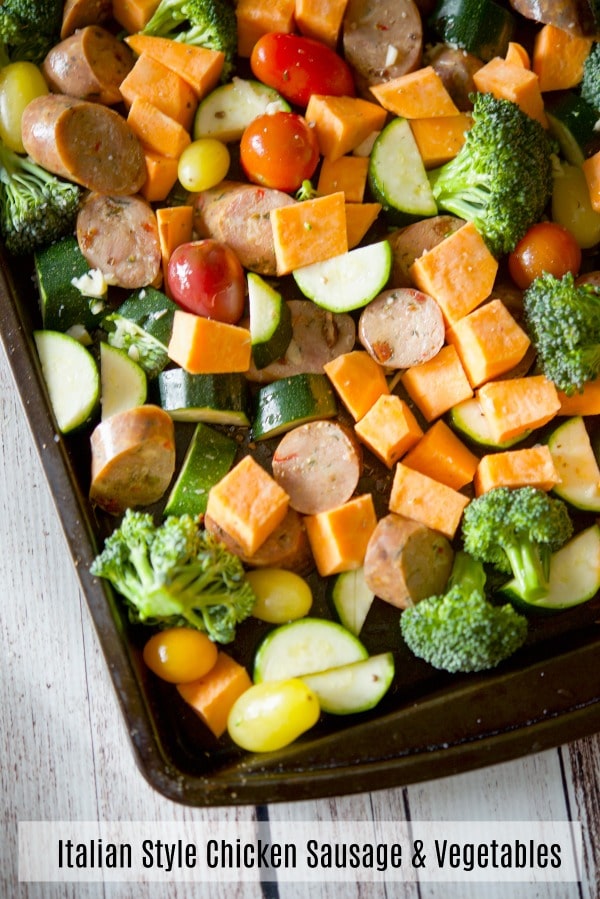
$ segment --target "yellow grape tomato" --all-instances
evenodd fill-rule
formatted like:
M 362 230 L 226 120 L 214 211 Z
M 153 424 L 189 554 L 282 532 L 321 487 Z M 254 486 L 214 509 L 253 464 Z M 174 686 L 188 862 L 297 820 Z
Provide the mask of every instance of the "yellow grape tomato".
M 146 643 L 143 650 L 143 659 L 147 666 L 160 678 L 171 683 L 187 683 L 202 677 L 210 671 L 217 661 L 218 647 L 203 632 L 190 628 L 181 627 L 167 629 L 153 635 Z
M 311 608 L 313 599 L 311 589 L 307 582 L 297 574 L 289 570 L 274 568 L 253 569 L 247 573 L 247 578 L 256 596 L 252 614 L 258 619 L 269 623 L 280 624 L 306 616 Z
M 24 109 L 32 100 L 49 92 L 47 84 L 40 70 L 33 62 L 20 61 L 9 64 L 0 70 L 0 137 L 7 147 L 18 153 L 25 153 L 21 135 L 21 120 Z
M 587 249 L 593 247 L 600 242 L 600 214 L 593 209 L 585 175 L 580 166 L 563 163 L 553 179 L 552 208 L 552 220 L 568 229 L 575 239 L 581 249 Z
M 253 685 L 236 700 L 230 711 L 228 718 L 228 732 L 232 740 L 241 747 L 252 752 L 269 752 L 285 747 L 317 723 L 320 713 L 320 709 L 317 695 L 298 677 L 285 680 L 266 682 Z
M 230 155 L 227 146 L 222 142 L 213 138 L 201 138 L 188 145 L 179 158 L 178 167 L 178 177 L 180 182 L 185 189 L 193 192 L 206 190 L 214 186 L 224 179 L 228 172 L 230 164 Z

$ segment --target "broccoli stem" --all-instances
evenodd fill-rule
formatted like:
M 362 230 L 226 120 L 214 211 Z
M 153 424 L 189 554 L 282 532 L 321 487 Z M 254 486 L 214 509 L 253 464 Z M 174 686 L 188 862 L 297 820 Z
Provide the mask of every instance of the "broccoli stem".
M 485 596 L 486 573 L 482 563 L 471 556 L 464 551 L 460 550 L 455 555 L 452 568 L 447 587 L 447 593 L 455 586 L 460 587 L 466 593 L 477 592 Z
M 519 543 L 502 544 L 522 596 L 529 601 L 533 601 L 544 595 L 548 588 L 549 562 L 549 552 L 544 552 L 543 547 L 522 537 Z

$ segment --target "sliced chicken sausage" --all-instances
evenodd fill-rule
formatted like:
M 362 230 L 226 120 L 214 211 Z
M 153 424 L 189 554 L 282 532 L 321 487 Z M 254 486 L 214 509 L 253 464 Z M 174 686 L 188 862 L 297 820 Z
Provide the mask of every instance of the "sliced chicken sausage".
M 399 608 L 407 608 L 430 596 L 443 593 L 450 575 L 454 557 L 452 546 L 446 537 L 422 524 L 394 513 L 390 513 L 379 521 L 368 543 L 364 564 L 365 581 L 372 592 L 381 599 Z
M 140 196 L 112 196 L 100 193 L 91 193 L 81 206 L 77 218 L 77 238 L 80 249 L 91 268 L 100 270 L 110 283 L 124 288 L 133 289 L 153 284 L 159 275 L 161 268 L 161 253 L 156 215 L 151 206 Z
M 437 44 L 428 52 L 424 62 L 432 66 L 441 79 L 458 109 L 464 111 L 470 111 L 473 106 L 471 95 L 476 90 L 473 78 L 474 74 L 485 64 L 480 58 L 462 49 L 443 44 Z
M 102 24 L 111 18 L 113 10 L 112 0 L 65 0 L 60 36 L 63 40 L 76 31 L 89 25 Z
M 410 275 L 409 270 L 414 261 L 426 252 L 434 247 L 464 224 L 463 220 L 450 215 L 441 215 L 419 221 L 397 230 L 387 236 L 392 250 L 392 271 L 390 281 L 391 287 L 414 287 L 414 283 Z
M 90 501 L 112 515 L 120 515 L 128 508 L 151 505 L 163 496 L 172 478 L 175 468 L 175 453 L 174 424 L 168 413 L 156 406 L 149 404 L 130 409 L 109 417 L 96 426 L 91 435 L 91 447 L 92 451 Z
M 353 318 L 348 314 L 334 314 L 318 307 L 310 300 L 288 300 L 291 312 L 293 335 L 283 358 L 262 369 L 256 369 L 253 364 L 245 375 L 249 380 L 259 383 L 268 383 L 280 378 L 302 373 L 323 373 L 323 366 L 337 356 L 350 351 L 354 347 L 356 336 L 356 326 Z
M 273 455 L 272 462 L 273 477 L 288 494 L 291 507 L 302 514 L 316 514 L 341 505 L 349 499 L 356 489 L 362 468 L 362 455 L 359 445 L 351 432 L 336 421 L 320 420 L 301 425 L 288 432 L 279 443 Z
M 353 71 L 359 93 L 373 101 L 369 88 L 374 85 L 400 76 L 418 68 L 421 62 L 423 47 L 423 28 L 418 6 L 411 0 L 349 0 L 343 22 L 342 36 L 344 56 Z
M 207 530 L 219 538 L 231 552 L 239 557 L 249 567 L 256 568 L 275 567 L 293 571 L 301 575 L 307 575 L 314 567 L 314 562 L 308 539 L 302 518 L 294 509 L 289 508 L 285 518 L 269 536 L 253 555 L 247 555 L 241 546 L 209 516 L 204 516 L 204 524 Z
M 427 361 L 435 356 L 443 346 L 445 335 L 445 328 L 441 310 L 437 302 L 427 294 L 412 288 L 398 288 L 384 291 L 369 304 L 361 313 L 358 330 L 360 342 L 375 361 L 390 369 L 404 369 Z
M 123 117 L 107 106 L 59 94 L 51 93 L 34 99 L 26 106 L 22 118 L 22 138 L 25 150 L 33 160 L 52 173 L 77 183 L 90 190 L 112 194 L 124 195 L 137 193 L 146 179 L 145 159 L 140 142 Z
M 211 237 L 227 244 L 233 249 L 244 267 L 263 275 L 276 275 L 276 264 L 272 230 L 269 213 L 272 209 L 292 204 L 296 202 L 291 196 L 281 191 L 235 182 L 224 181 L 217 187 L 198 193 L 194 203 L 194 228 L 200 238 Z
M 76 32 L 53 47 L 43 61 L 42 70 L 50 89 L 55 92 L 112 106 L 122 101 L 119 85 L 134 65 L 134 56 L 130 48 L 107 30 L 97 25 L 90 25 Z
M 510 4 L 515 10 L 526 18 L 545 24 L 553 25 L 558 28 L 580 36 L 594 37 L 596 41 L 600 39 L 600 22 L 596 3 L 591 0 L 510 0 Z

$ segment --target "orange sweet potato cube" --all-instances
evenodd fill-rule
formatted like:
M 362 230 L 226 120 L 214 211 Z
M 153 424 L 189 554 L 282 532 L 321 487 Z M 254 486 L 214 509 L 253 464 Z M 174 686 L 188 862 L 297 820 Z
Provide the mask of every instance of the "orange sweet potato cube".
M 427 430 L 416 444 L 402 459 L 403 464 L 439 481 L 454 489 L 459 490 L 473 480 L 480 459 L 468 448 L 443 420 L 439 419 Z
M 482 411 L 488 423 L 492 437 L 497 443 L 516 437 L 531 429 L 541 427 L 550 421 L 560 410 L 560 401 L 554 384 L 541 374 L 522 377 L 489 382 L 480 387 L 477 394 Z
M 244 372 L 249 369 L 251 358 L 251 337 L 248 329 L 240 326 L 222 322 L 177 309 L 174 314 L 172 331 L 168 347 L 168 357 L 191 374 L 207 374 L 233 372 Z
M 304 521 L 308 538 L 319 574 L 324 577 L 360 567 L 363 563 L 368 543 L 377 523 L 376 515 L 371 494 L 364 494 L 348 501 L 342 505 L 329 510 L 305 517 Z
M 348 240 L 346 224 L 346 206 L 344 194 L 340 191 L 335 193 L 276 208 L 270 211 L 277 270 L 278 276 L 288 274 L 300 267 L 322 261 L 347 252 L 348 248 Z
M 238 45 L 237 48 L 239 57 L 250 57 L 255 44 L 262 35 L 271 32 L 279 32 L 288 33 L 294 31 L 295 0 L 279 0 L 275 3 L 266 3 L 262 0 L 238 0 L 235 5 L 236 11 Z
M 427 420 L 431 421 L 445 413 L 454 405 L 472 396 L 473 392 L 455 347 L 447 344 L 432 359 L 408 369 L 401 375 L 401 382 L 410 396 Z
M 472 118 L 466 112 L 451 116 L 441 116 L 410 120 L 410 127 L 418 149 L 426 169 L 434 168 L 442 165 L 455 157 L 464 144 L 466 133 L 472 125 Z
M 469 501 L 466 496 L 450 487 L 399 462 L 396 466 L 390 495 L 389 510 L 419 522 L 443 534 L 451 540 L 454 536 L 460 523 L 464 509 Z
M 479 462 L 474 481 L 475 492 L 477 496 L 497 487 L 516 488 L 526 486 L 531 486 L 543 490 L 551 490 L 560 479 L 548 446 L 544 445 L 537 445 L 532 447 L 484 455 Z
M 599 150 L 583 162 L 582 167 L 589 191 L 591 205 L 595 212 L 600 212 L 600 152 Z
M 340 355 L 328 362 L 323 367 L 325 372 L 344 405 L 356 421 L 362 418 L 380 396 L 389 393 L 389 389 L 383 368 L 364 350 L 355 350 Z
M 252 681 L 246 669 L 225 652 L 219 651 L 215 665 L 206 675 L 194 681 L 178 684 L 177 689 L 182 698 L 189 704 L 218 739 L 226 732 L 228 715 L 237 698 L 252 685 Z
M 518 63 L 512 63 L 500 57 L 495 57 L 473 74 L 473 81 L 476 88 L 479 92 L 491 93 L 498 98 L 510 100 L 518 105 L 525 114 L 539 121 L 545 128 L 548 124 L 544 108 L 544 103 L 537 74 Z
M 362 202 L 366 186 L 369 162 L 368 157 L 346 155 L 332 161 L 324 158 L 321 167 L 317 187 L 317 191 L 319 195 L 334 193 L 341 190 L 344 194 L 346 202 Z
M 328 159 L 333 160 L 351 152 L 374 132 L 380 130 L 386 121 L 387 113 L 381 106 L 358 97 L 319 95 L 313 94 L 310 99 L 305 112 L 305 117 L 310 124 L 314 126 L 321 154 Z
M 491 294 L 499 265 L 489 250 L 484 240 L 472 222 L 468 222 L 415 260 L 408 272 L 417 287 L 434 298 L 440 306 L 447 324 L 451 325 L 478 306 Z
M 351 249 L 359 245 L 366 233 L 376 220 L 383 206 L 376 202 L 367 202 L 363 203 L 347 202 L 345 207 L 346 209 L 346 224 L 348 248 Z
M 355 424 L 355 433 L 364 444 L 390 469 L 421 437 L 423 432 L 408 404 L 400 397 L 395 394 L 381 395 L 361 419 Z
M 509 371 L 520 362 L 530 345 L 529 338 L 500 299 L 493 299 L 457 321 L 446 332 L 446 340 L 455 346 L 471 385 L 476 387 Z
M 209 492 L 206 513 L 228 534 L 241 545 L 246 555 L 252 555 L 262 544 L 282 521 L 288 511 L 289 499 L 287 494 L 264 468 L 260 466 L 251 456 L 246 456 L 223 477 Z
M 414 119 L 454 115 L 459 112 L 442 79 L 433 66 L 429 65 L 404 74 L 392 79 L 385 80 L 371 87 L 371 92 L 382 106 L 395 115 L 410 119 Z

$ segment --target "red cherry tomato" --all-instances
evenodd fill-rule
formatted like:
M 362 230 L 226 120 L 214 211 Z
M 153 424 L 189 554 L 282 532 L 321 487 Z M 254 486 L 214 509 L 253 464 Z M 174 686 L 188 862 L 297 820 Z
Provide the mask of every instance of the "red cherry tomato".
M 531 227 L 508 256 L 508 264 L 510 275 L 519 288 L 526 289 L 535 278 L 546 272 L 560 278 L 569 271 L 576 275 L 579 271 L 582 256 L 581 249 L 573 235 L 564 227 L 554 222 L 541 222 Z
M 305 179 L 311 179 L 319 160 L 319 149 L 316 135 L 302 116 L 291 112 L 277 112 L 258 116 L 245 129 L 240 142 L 240 162 L 249 180 L 260 185 L 290 193 L 296 191 Z
M 250 65 L 253 73 L 259 80 L 275 89 L 289 102 L 305 108 L 312 94 L 324 94 L 338 96 L 355 96 L 354 80 L 350 67 L 334 50 L 317 40 L 294 34 L 272 32 L 264 35 L 255 44 L 250 57 Z
M 213 318 L 225 323 L 236 324 L 243 314 L 245 299 L 245 278 L 243 269 L 234 251 L 224 243 L 211 239 L 205 239 L 182 244 L 175 249 L 170 258 L 167 271 L 167 282 L 170 295 L 184 310 L 204 317 Z

